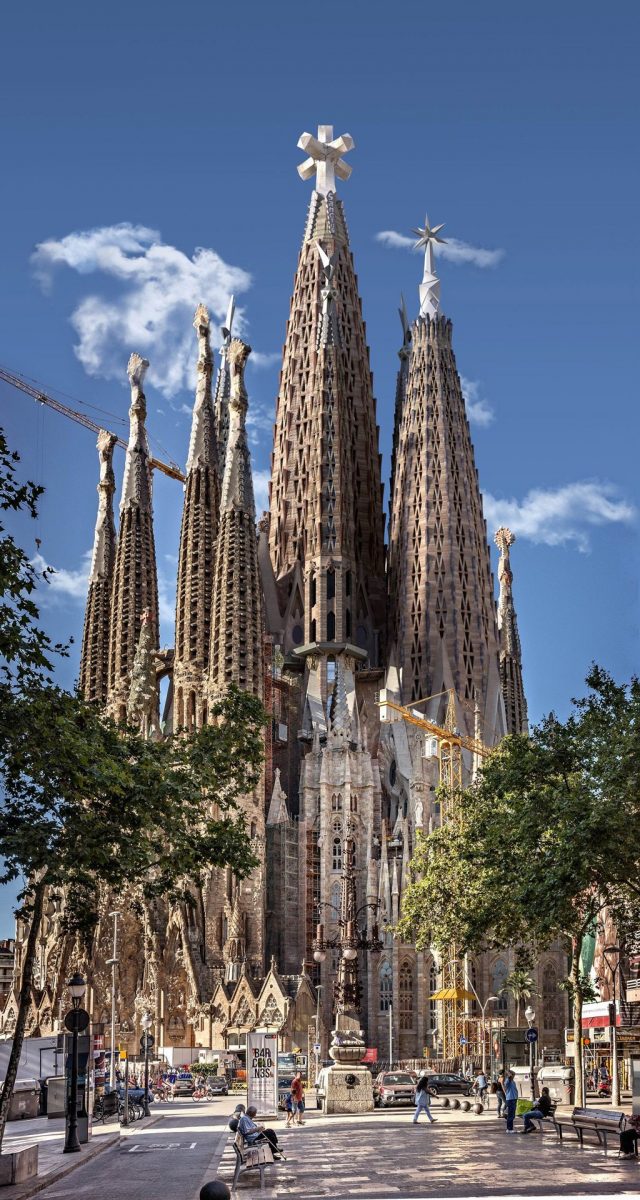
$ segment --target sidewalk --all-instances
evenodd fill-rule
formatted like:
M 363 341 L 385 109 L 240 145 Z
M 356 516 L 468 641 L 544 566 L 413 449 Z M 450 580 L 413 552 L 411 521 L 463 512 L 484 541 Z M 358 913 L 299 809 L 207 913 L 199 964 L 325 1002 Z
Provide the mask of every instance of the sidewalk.
M 515 1196 L 529 1197 L 586 1195 L 639 1197 L 640 1191 L 640 1167 L 637 1160 L 618 1159 L 614 1149 L 607 1156 L 596 1146 L 558 1145 L 554 1132 L 507 1137 L 504 1123 L 494 1116 L 452 1113 L 434 1104 L 432 1110 L 437 1122 L 428 1126 L 423 1116 L 416 1127 L 411 1123 L 412 1113 L 407 1109 L 345 1117 L 325 1117 L 308 1109 L 304 1127 L 285 1130 L 282 1121 L 272 1122 L 287 1160 L 266 1169 L 264 1191 L 260 1192 L 258 1172 L 241 1174 L 235 1195 L 241 1200 L 283 1200 L 288 1196 L 310 1200 L 355 1200 L 404 1200 L 408 1198 Z M 236 1160 L 229 1136 L 216 1176 L 231 1185 Z
M 4 1153 L 38 1144 L 38 1176 L 21 1184 L 0 1188 L 0 1200 L 27 1200 L 46 1187 L 69 1174 L 120 1140 L 122 1128 L 117 1121 L 111 1121 L 106 1124 L 94 1124 L 89 1143 L 82 1146 L 80 1153 L 65 1155 L 63 1151 L 65 1127 L 64 1117 L 51 1119 L 42 1117 L 7 1124 L 3 1145 Z M 149 1117 L 135 1123 L 136 1129 L 143 1129 L 159 1119 L 152 1113 Z

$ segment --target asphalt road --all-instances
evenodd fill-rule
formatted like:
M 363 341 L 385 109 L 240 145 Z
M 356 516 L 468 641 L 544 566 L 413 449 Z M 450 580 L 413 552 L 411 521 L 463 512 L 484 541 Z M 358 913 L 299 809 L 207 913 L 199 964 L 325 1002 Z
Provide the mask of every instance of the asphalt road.
M 68 1177 L 38 1193 L 44 1200 L 69 1200 L 72 1196 L 84 1200 L 182 1200 L 197 1200 L 200 1187 L 207 1177 L 215 1178 L 215 1170 L 208 1176 L 207 1169 L 219 1150 L 235 1100 L 232 1096 L 219 1098 L 207 1103 L 184 1100 L 154 1105 L 154 1115 L 162 1115 L 161 1120 L 143 1130 L 137 1130 L 135 1124 L 123 1134 L 119 1143 L 71 1173 Z

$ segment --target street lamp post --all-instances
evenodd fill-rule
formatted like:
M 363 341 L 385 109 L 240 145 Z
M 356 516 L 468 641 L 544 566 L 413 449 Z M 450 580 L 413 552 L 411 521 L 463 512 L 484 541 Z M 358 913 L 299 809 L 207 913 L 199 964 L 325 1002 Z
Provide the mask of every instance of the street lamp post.
M 71 1080 L 68 1098 L 68 1118 L 64 1152 L 79 1152 L 81 1148 L 78 1137 L 78 1033 L 81 1028 L 87 1028 L 82 1018 L 88 1016 L 79 1008 L 87 987 L 82 976 L 77 971 L 67 983 L 72 1001 L 72 1009 L 67 1015 L 65 1023 L 72 1033 L 72 1047 Z
M 144 1117 L 149 1116 L 149 1101 L 148 1097 L 149 1077 L 149 1050 L 150 1046 L 149 1037 L 149 1031 L 153 1022 L 153 1018 L 149 1012 L 145 1011 L 141 1019 L 141 1024 L 143 1029 L 144 1049 L 144 1088 L 143 1107 Z
M 475 987 L 468 973 L 465 965 L 463 969 L 465 981 L 471 989 L 480 1008 L 481 1012 L 482 1048 L 482 1071 L 486 1076 L 486 1009 L 491 1002 L 497 1002 L 500 998 L 492 994 L 489 995 L 483 1004 Z M 449 966 L 459 963 L 459 960 L 454 959 L 449 962 Z
M 617 1023 L 616 984 L 618 971 L 620 967 L 620 947 L 616 945 L 607 945 L 603 951 L 604 957 L 612 976 L 613 984 L 613 1005 L 610 1009 L 610 1027 L 612 1062 L 612 1095 L 611 1100 L 612 1106 L 619 1107 L 621 1102 L 620 1087 L 620 1081 L 617 1046 Z M 615 956 L 615 966 L 611 963 L 610 956 Z
M 115 1089 L 116 1078 L 115 1049 L 116 1005 L 116 971 L 118 963 L 117 950 L 118 919 L 122 914 L 118 911 L 113 911 L 109 915 L 113 920 L 113 943 L 112 958 L 108 960 L 106 965 L 110 965 L 112 969 L 111 1004 L 111 1051 L 109 1080 L 111 1092 Z
M 316 1047 L 320 1047 L 320 1013 L 322 985 L 318 984 L 316 988 L 317 999 L 315 1021 Z M 316 1068 L 315 1077 L 317 1081 L 319 1075 L 320 1049 L 315 1049 Z
M 534 1048 L 535 1038 L 529 1036 L 529 1063 L 530 1077 L 531 1099 L 535 1101 L 534 1057 Z M 535 1010 L 529 1005 L 525 1010 L 525 1014 L 528 1024 L 528 1029 L 532 1030 L 535 1017 Z

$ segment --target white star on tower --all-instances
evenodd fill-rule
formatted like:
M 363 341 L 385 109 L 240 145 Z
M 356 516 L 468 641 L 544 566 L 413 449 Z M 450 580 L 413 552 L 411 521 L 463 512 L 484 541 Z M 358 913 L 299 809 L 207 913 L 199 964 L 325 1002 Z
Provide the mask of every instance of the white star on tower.
M 427 215 L 425 219 L 425 226 L 416 228 L 412 231 L 419 238 L 413 249 L 425 249 L 423 280 L 419 288 L 420 302 L 420 316 L 436 317 L 440 304 L 440 282 L 435 273 L 433 247 L 435 243 L 446 244 L 446 240 L 437 236 L 440 231 L 444 227 L 444 223 L 431 227 Z

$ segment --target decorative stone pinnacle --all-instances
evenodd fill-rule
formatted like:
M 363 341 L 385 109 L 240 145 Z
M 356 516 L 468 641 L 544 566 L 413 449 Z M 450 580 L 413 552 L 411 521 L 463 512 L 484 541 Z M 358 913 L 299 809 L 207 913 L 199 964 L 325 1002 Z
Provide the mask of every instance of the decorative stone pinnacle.
M 210 321 L 208 310 L 204 304 L 200 303 L 197 308 L 194 317 L 193 325 L 196 332 L 200 334 L 202 332 L 209 329 Z
M 132 388 L 137 387 L 142 392 L 144 378 L 149 365 L 149 361 L 138 354 L 134 352 L 130 357 L 127 368 L 127 373 Z
M 236 404 L 247 401 L 247 394 L 244 382 L 244 370 L 252 348 L 240 339 L 232 337 L 227 350 L 227 360 L 229 364 L 231 379 L 231 389 L 230 404 Z
M 310 156 L 297 168 L 300 176 L 304 181 L 316 175 L 315 190 L 322 196 L 336 191 L 335 179 L 348 180 L 353 169 L 343 161 L 343 156 L 354 148 L 355 144 L 350 134 L 344 134 L 333 140 L 333 125 L 318 126 L 318 138 L 306 132 L 300 136 L 297 146 Z
M 515 534 L 507 527 L 500 527 L 496 532 L 494 536 L 494 542 L 502 554 L 508 556 L 509 548 L 516 540 Z
M 436 317 L 440 304 L 440 282 L 435 273 L 433 247 L 435 243 L 446 244 L 446 240 L 438 237 L 438 233 L 444 227 L 443 223 L 432 228 L 426 215 L 424 227 L 418 227 L 413 230 L 419 240 L 414 244 L 414 249 L 425 249 L 423 279 L 419 288 L 420 302 L 420 316 Z

